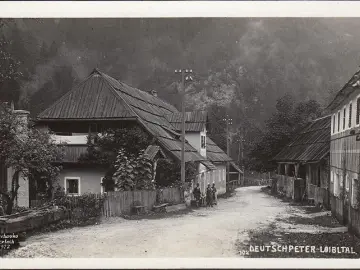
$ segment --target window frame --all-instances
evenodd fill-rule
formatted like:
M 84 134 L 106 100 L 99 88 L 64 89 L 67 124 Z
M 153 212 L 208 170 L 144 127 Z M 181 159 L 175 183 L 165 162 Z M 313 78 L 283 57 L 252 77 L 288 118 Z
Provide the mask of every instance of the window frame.
M 80 196 L 81 194 L 81 178 L 79 177 L 74 177 L 76 176 L 73 177 L 68 176 L 64 177 L 64 184 L 65 192 L 67 196 Z M 78 192 L 77 194 L 73 193 L 68 193 L 67 188 L 67 180 L 71 180 L 69 179 L 74 180 L 78 180 Z
M 206 149 L 206 135 L 200 135 L 200 148 L 202 149 Z
M 352 178 L 351 189 L 351 206 L 356 207 L 358 202 L 357 201 L 357 194 L 356 194 L 358 191 L 359 186 L 358 179 L 359 178 L 355 179 L 357 178 Z M 355 187 L 356 185 L 356 189 L 355 191 Z
M 101 194 L 105 194 L 108 192 L 105 192 L 105 189 L 103 185 L 102 186 L 103 183 L 103 179 L 106 177 L 101 177 L 100 180 Z
M 350 101 L 348 107 L 348 128 L 352 128 L 352 119 L 353 115 L 352 113 L 353 109 L 352 106 L 353 108 L 352 103 L 352 101 Z
M 335 172 L 334 185 L 334 196 L 336 196 L 337 197 L 340 193 L 340 187 L 339 183 L 340 177 L 338 172 Z
M 356 113 L 355 118 L 355 125 L 356 127 L 360 126 L 360 96 L 359 94 L 356 98 L 356 102 L 355 115 Z
M 346 108 L 346 104 L 343 108 L 343 113 L 342 117 L 343 121 L 342 126 L 343 127 L 342 130 L 346 130 L 347 129 L 346 126 L 346 113 L 347 109 Z

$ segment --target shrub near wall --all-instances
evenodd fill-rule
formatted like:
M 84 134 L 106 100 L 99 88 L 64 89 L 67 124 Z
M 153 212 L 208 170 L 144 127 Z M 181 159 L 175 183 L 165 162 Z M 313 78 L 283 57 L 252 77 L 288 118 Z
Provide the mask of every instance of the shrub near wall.
M 84 194 L 80 196 L 65 196 L 67 195 L 60 196 L 53 200 L 52 203 L 57 206 L 61 206 L 66 208 L 70 213 L 70 223 L 73 225 L 85 225 L 92 224 L 98 220 L 102 214 L 105 196 L 99 194 L 95 194 L 87 193 L 89 194 Z

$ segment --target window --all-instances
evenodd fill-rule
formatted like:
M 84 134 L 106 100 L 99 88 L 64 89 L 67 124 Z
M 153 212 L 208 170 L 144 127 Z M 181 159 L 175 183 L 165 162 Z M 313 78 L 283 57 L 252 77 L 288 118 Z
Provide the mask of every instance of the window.
M 336 117 L 335 113 L 333 116 L 333 133 L 335 133 Z
M 318 166 L 317 171 L 317 178 L 318 182 L 317 180 L 317 186 L 320 187 L 321 185 L 321 168 L 322 167 Z
M 340 115 L 341 117 L 340 112 L 339 110 L 338 115 L 338 121 L 337 130 L 339 133 L 340 129 Z
M 201 148 L 204 149 L 206 148 L 206 136 L 202 135 L 201 136 Z
M 360 118 L 359 120 L 360 114 L 360 97 L 358 98 L 357 99 L 356 114 L 356 125 L 359 125 L 359 122 Z
M 345 130 L 346 126 L 346 106 L 343 110 L 343 130 Z
M 331 171 L 331 175 L 330 180 L 332 184 L 334 181 L 335 175 L 334 171 Z
M 351 205 L 354 207 L 358 206 L 357 205 L 357 201 L 358 185 L 358 180 L 356 179 L 352 179 L 352 184 L 351 201 Z
M 80 195 L 80 177 L 65 177 L 65 186 L 66 194 L 71 195 Z
M 339 177 L 339 183 L 340 187 L 343 187 L 343 184 L 345 176 L 343 174 L 343 177 Z
M 334 186 L 334 194 L 335 196 L 339 195 L 339 174 L 337 173 L 335 173 Z
M 351 128 L 352 122 L 352 104 L 350 101 L 349 108 L 349 116 L 348 123 L 348 127 Z
M 349 175 L 347 172 L 345 179 L 345 185 L 346 191 L 349 191 L 350 186 Z

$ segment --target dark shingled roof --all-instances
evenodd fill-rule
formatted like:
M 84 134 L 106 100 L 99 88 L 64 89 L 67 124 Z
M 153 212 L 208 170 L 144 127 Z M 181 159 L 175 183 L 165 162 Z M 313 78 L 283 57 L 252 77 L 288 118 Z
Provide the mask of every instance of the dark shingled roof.
M 181 160 L 181 142 L 175 129 L 167 119 L 164 114 L 177 113 L 175 107 L 148 93 L 129 86 L 95 69 L 85 80 L 61 98 L 53 105 L 38 115 L 38 121 L 61 119 L 130 119 L 137 120 L 145 129 L 157 139 L 159 145 L 165 150 L 173 155 L 177 159 Z M 185 150 L 185 161 L 195 161 L 206 160 L 190 144 L 186 143 Z
M 185 130 L 189 132 L 199 132 L 203 130 L 206 126 L 207 120 L 207 115 L 206 111 L 192 111 L 190 112 L 186 112 L 185 123 Z M 171 114 L 167 114 L 166 116 L 169 121 L 174 127 L 177 131 L 181 131 L 181 113 L 175 113 Z
M 274 159 L 276 161 L 291 161 L 300 162 L 319 161 L 323 158 L 330 152 L 331 122 L 331 116 L 327 116 L 312 121 L 298 134 L 292 142 L 281 150 L 281 152 L 276 155 Z
M 360 70 L 354 74 L 351 78 L 341 89 L 335 96 L 326 109 L 331 111 L 332 110 L 336 108 L 350 95 L 356 90 L 360 90 L 360 81 L 359 83 L 360 77 Z
M 229 163 L 231 164 L 230 165 L 237 171 L 242 174 L 243 172 L 233 161 Z
M 206 143 L 206 155 L 209 160 L 213 162 L 222 162 L 231 161 L 232 159 L 219 147 L 208 137 L 207 136 Z
M 204 161 L 202 161 L 200 162 L 210 170 L 215 170 L 218 168 L 212 163 L 210 162 L 212 161 L 206 160 Z

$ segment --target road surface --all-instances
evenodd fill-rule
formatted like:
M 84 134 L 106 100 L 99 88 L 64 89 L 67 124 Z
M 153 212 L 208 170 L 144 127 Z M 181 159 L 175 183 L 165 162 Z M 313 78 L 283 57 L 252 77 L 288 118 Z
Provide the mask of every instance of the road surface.
M 225 199 L 220 199 L 218 205 L 213 208 L 205 208 L 197 209 L 190 213 L 179 216 L 157 219 L 127 220 L 120 218 L 115 218 L 98 225 L 71 229 L 29 237 L 21 248 L 8 255 L 12 257 L 22 256 L 41 257 L 73 257 L 77 258 L 92 257 L 112 258 L 137 257 L 227 257 L 240 256 L 237 252 L 235 244 L 237 240 L 246 241 L 248 230 L 260 229 L 270 224 L 279 215 L 290 209 L 288 205 L 260 191 L 260 187 L 243 187 L 237 189 L 235 196 Z

